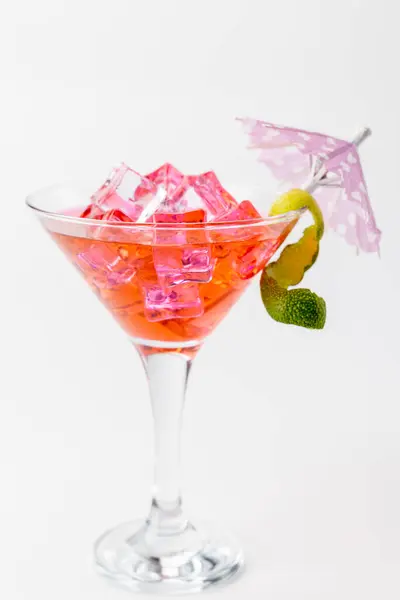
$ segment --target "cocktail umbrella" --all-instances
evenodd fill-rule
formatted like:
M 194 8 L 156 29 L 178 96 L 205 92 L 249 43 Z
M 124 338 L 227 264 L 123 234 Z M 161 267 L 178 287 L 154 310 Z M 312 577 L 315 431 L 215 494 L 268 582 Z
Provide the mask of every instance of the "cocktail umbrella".
M 268 167 L 277 180 L 309 190 L 316 198 L 322 211 L 326 224 L 358 249 L 367 252 L 378 252 L 381 233 L 376 224 L 369 198 L 358 152 L 358 145 L 372 133 L 366 127 L 353 141 L 349 142 L 323 134 L 269 123 L 252 119 L 240 119 L 250 137 L 250 148 L 261 150 L 259 160 Z

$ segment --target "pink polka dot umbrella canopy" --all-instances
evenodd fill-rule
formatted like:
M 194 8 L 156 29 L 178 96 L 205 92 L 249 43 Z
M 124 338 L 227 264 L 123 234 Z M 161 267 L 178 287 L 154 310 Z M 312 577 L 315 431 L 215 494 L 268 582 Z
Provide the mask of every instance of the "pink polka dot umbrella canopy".
M 370 129 L 365 129 L 351 142 L 331 137 L 323 134 L 274 124 L 258 120 L 246 118 L 240 120 L 250 138 L 250 148 L 260 150 L 259 160 L 268 167 L 277 180 L 308 190 L 314 194 L 323 213 L 326 224 L 344 238 L 348 243 L 365 252 L 379 252 L 381 233 L 377 227 L 369 198 L 358 152 L 358 146 L 370 133 Z

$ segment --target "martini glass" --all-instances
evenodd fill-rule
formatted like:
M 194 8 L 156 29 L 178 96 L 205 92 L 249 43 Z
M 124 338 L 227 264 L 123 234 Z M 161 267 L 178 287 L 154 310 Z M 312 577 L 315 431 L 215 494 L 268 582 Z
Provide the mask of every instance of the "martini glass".
M 200 590 L 211 584 L 227 580 L 238 571 L 243 563 L 242 551 L 233 539 L 216 531 L 202 531 L 187 520 L 183 511 L 179 479 L 180 433 L 187 381 L 193 359 L 204 341 L 233 306 L 252 280 L 264 267 L 298 221 L 301 211 L 289 212 L 281 216 L 234 221 L 186 224 L 165 224 L 103 221 L 77 217 L 89 201 L 89 195 L 80 189 L 55 186 L 27 197 L 27 203 L 59 247 L 77 268 L 88 284 L 125 332 L 140 354 L 148 379 L 154 421 L 155 445 L 155 474 L 150 511 L 147 519 L 125 523 L 105 533 L 95 544 L 95 561 L 100 572 L 131 590 L 160 593 L 186 593 Z M 155 256 L 161 252 L 167 259 L 188 250 L 200 259 L 200 267 L 195 278 L 172 288 L 173 298 L 153 282 L 160 280 L 160 273 L 155 271 Z M 201 257 L 205 247 L 212 264 L 201 271 Z

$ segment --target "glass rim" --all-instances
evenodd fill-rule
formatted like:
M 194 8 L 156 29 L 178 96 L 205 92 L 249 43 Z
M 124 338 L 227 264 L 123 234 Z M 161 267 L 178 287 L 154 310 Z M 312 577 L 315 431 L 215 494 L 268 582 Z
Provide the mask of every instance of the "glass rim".
M 52 186 L 48 186 L 28 195 L 25 199 L 26 205 L 40 216 L 45 217 L 60 222 L 104 228 L 112 228 L 118 230 L 169 230 L 204 230 L 239 229 L 266 225 L 266 226 L 284 222 L 290 222 L 299 218 L 307 211 L 306 207 L 293 210 L 277 215 L 244 220 L 222 221 L 215 221 L 200 223 L 156 223 L 120 222 L 94 219 L 85 217 L 80 217 L 72 215 L 67 215 L 40 207 L 37 202 L 33 201 L 35 197 L 54 188 L 62 187 L 57 185 Z

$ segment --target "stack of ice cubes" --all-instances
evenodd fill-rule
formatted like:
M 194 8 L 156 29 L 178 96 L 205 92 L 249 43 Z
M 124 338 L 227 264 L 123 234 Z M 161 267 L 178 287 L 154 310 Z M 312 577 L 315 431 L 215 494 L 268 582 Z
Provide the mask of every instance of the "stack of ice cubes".
M 193 227 L 197 223 L 236 221 L 261 218 L 259 214 L 249 200 L 239 203 L 223 188 L 213 171 L 195 176 L 185 176 L 173 166 L 167 163 L 144 177 L 123 163 L 116 168 L 102 186 L 92 195 L 91 204 L 81 213 L 82 218 L 125 224 L 155 223 L 152 251 L 154 269 L 143 269 L 143 262 L 129 259 L 111 245 L 95 243 L 77 257 L 78 266 L 84 271 L 88 268 L 95 273 L 94 282 L 100 288 L 111 288 L 131 282 L 135 278 L 143 293 L 146 317 L 153 322 L 174 318 L 190 318 L 200 316 L 204 309 L 198 286 L 211 281 L 215 264 L 206 229 Z M 239 274 L 245 279 L 249 264 L 254 262 L 254 250 L 250 257 L 244 257 L 238 266 Z

